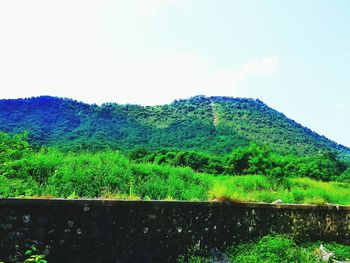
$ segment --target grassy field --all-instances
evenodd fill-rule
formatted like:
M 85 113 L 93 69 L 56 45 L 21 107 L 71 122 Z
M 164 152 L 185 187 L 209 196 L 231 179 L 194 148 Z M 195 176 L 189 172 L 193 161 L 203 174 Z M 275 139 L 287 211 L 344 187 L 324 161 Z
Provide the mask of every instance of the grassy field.
M 318 181 L 308 178 L 299 178 L 295 177 L 287 178 L 277 182 L 272 181 L 268 177 L 260 175 L 248 175 L 244 176 L 205 176 L 211 184 L 208 194 L 209 199 L 226 197 L 232 200 L 243 201 L 254 201 L 272 202 L 280 198 L 285 203 L 310 204 L 319 204 L 330 203 L 346 205 L 350 205 L 350 191 L 349 184 L 334 182 L 326 182 Z
M 222 198 L 226 198 L 236 201 L 254 201 L 271 202 L 280 198 L 283 203 L 314 204 L 332 203 L 343 205 L 350 205 L 350 187 L 348 183 L 318 181 L 308 178 L 286 177 L 278 179 L 262 175 L 245 175 L 241 176 L 221 175 L 214 175 L 194 172 L 192 169 L 147 163 L 135 163 L 116 151 L 109 151 L 94 153 L 89 152 L 73 153 L 63 153 L 53 150 L 45 150 L 34 153 L 22 158 L 4 163 L 0 168 L 0 197 L 52 197 L 75 198 L 79 197 L 94 198 L 134 199 L 177 200 L 210 200 Z

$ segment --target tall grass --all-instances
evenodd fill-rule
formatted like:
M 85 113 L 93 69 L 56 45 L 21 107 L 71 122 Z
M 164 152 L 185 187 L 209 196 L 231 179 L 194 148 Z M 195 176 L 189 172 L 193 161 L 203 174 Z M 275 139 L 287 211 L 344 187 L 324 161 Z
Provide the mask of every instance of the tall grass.
M 285 178 L 284 180 L 277 184 L 267 177 L 260 175 L 248 175 L 246 176 L 220 176 L 207 178 L 207 181 L 212 181 L 212 186 L 209 192 L 209 199 L 212 199 L 225 197 L 232 200 L 243 201 L 253 201 L 272 202 L 278 199 L 281 199 L 283 203 L 310 204 L 319 204 L 330 203 L 346 205 L 350 205 L 350 185 L 346 183 L 332 182 L 324 182 L 318 181 L 308 178 Z
M 207 198 L 208 184 L 200 179 L 200 175 L 195 173 L 190 168 L 177 168 L 152 164 L 138 164 L 130 161 L 120 153 L 111 151 L 95 153 L 86 152 L 77 154 L 73 153 L 64 154 L 53 150 L 48 152 L 40 152 L 19 160 L 7 163 L 0 173 L 0 195 L 4 197 L 29 196 L 76 197 L 88 197 L 93 198 L 105 196 L 114 197 L 121 197 L 136 196 L 147 199 L 173 199 L 184 200 L 199 199 L 203 200 Z
M 271 202 L 280 198 L 285 203 L 333 203 L 345 205 L 350 205 L 350 184 L 344 183 L 316 181 L 308 178 L 285 178 L 278 180 L 262 175 L 246 175 L 242 176 L 214 175 L 195 172 L 189 168 L 174 167 L 167 165 L 161 165 L 149 163 L 136 163 L 128 159 L 123 155 L 116 151 L 69 153 L 65 154 L 54 150 L 46 150 L 31 154 L 18 160 L 10 161 L 0 165 L 0 197 L 17 197 L 22 196 L 33 197 L 38 196 L 71 198 L 76 197 L 86 197 L 93 198 L 106 197 L 110 198 L 188 200 L 209 200 L 226 197 L 232 200 L 243 201 L 256 201 Z

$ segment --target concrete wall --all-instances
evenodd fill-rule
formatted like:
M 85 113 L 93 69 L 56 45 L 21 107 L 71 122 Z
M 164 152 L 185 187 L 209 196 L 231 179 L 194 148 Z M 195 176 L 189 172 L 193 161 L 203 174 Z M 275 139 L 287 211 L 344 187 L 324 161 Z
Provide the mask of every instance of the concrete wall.
M 334 241 L 350 245 L 350 207 L 258 204 L 239 203 L 143 201 L 78 200 L 9 199 L 0 199 L 0 258 L 6 262 L 14 262 L 21 259 L 20 255 L 28 246 L 35 245 L 45 253 L 50 263 L 63 262 L 173 262 L 178 255 L 186 252 L 188 248 L 197 245 L 207 249 L 250 240 L 271 233 L 289 233 L 303 240 L 313 240 Z

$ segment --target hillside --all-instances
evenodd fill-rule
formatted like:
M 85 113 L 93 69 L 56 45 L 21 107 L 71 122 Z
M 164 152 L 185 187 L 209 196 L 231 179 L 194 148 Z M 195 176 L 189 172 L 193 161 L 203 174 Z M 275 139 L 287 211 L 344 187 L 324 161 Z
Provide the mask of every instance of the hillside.
M 183 150 L 190 149 L 213 153 L 224 153 L 231 152 L 233 148 L 247 145 L 251 142 L 268 145 L 277 152 L 302 155 L 318 153 L 320 151 L 338 151 L 342 156 L 350 156 L 350 149 L 334 142 L 289 119 L 281 113 L 272 109 L 259 100 L 240 98 L 195 96 L 189 99 L 175 101 L 171 104 L 156 106 L 122 105 L 111 103 L 107 103 L 100 106 L 86 104 L 72 100 L 46 96 L 36 98 L 5 100 L 0 100 L 0 131 L 11 133 L 20 133 L 28 130 L 30 141 L 36 145 L 55 146 L 65 150 L 97 150 L 107 148 L 126 150 L 142 147 L 146 147 L 150 149 L 168 149 Z

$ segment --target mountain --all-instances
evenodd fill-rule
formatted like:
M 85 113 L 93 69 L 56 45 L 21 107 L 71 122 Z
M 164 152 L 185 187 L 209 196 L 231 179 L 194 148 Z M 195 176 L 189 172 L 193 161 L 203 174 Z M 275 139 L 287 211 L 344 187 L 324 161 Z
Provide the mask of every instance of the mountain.
M 239 146 L 245 146 L 252 142 L 267 145 L 279 153 L 286 154 L 290 153 L 300 155 L 314 154 L 323 151 L 334 151 L 339 153 L 343 156 L 350 156 L 350 149 L 334 142 L 293 121 L 281 113 L 269 107 L 260 100 L 242 98 L 197 96 L 187 99 L 177 100 L 170 104 L 157 106 L 123 105 L 112 103 L 107 103 L 100 106 L 87 104 L 73 100 L 46 96 L 35 98 L 0 100 L 0 131 L 10 133 L 20 133 L 28 130 L 30 141 L 38 146 L 55 146 L 65 150 L 97 150 L 109 147 L 115 149 L 128 150 L 141 147 L 152 149 L 198 150 L 210 153 L 226 153 Z

